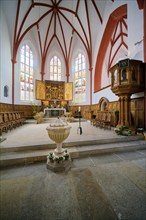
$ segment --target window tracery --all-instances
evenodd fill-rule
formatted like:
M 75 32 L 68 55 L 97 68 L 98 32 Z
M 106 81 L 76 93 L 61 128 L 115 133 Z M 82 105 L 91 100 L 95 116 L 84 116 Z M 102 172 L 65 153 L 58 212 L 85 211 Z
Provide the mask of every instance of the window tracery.
M 74 76 L 75 92 L 75 96 L 74 94 L 75 99 L 75 103 L 81 103 L 86 101 L 86 68 L 85 70 L 86 66 L 85 57 L 83 54 L 79 53 L 75 60 L 75 69 Z
M 33 100 L 34 92 L 34 78 L 33 59 L 33 54 L 29 46 L 26 44 L 27 45 L 23 45 L 20 51 L 20 100 L 25 101 L 31 101 Z
M 56 56 L 53 56 L 50 62 L 50 72 L 49 70 L 50 74 L 50 80 L 59 81 L 61 81 L 61 62 L 59 58 L 55 55 Z

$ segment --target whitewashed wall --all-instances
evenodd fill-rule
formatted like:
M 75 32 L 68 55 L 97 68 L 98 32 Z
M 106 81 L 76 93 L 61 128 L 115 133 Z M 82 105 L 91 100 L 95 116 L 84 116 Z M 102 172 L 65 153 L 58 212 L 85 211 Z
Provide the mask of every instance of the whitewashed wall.
M 143 41 L 144 32 L 143 25 L 143 10 L 139 10 L 138 6 L 137 1 L 128 1 L 128 42 L 129 58 L 132 59 L 139 60 L 144 62 L 144 58 Z M 131 97 L 131 99 L 137 98 L 144 97 L 144 93 L 142 92 L 134 94 Z
M 143 27 L 143 10 L 139 10 L 138 6 L 137 1 L 129 1 L 128 4 L 128 43 L 129 57 L 130 59 L 134 59 L 144 61 L 144 60 L 143 53 L 144 55 L 143 48 L 143 38 L 144 34 Z
M 12 95 L 11 91 L 12 87 L 12 69 L 11 56 L 11 52 L 10 37 L 6 21 L 6 18 L 3 12 L 2 7 L 0 7 L 0 44 L 0 102 L 5 103 L 11 103 L 12 101 Z M 4 86 L 8 85 L 8 97 L 4 97 Z
M 92 81 L 93 95 L 92 104 L 97 104 L 100 99 L 100 98 L 104 97 L 108 98 L 109 101 L 115 101 L 119 98 L 109 89 L 111 88 L 107 88 L 98 92 L 94 93 L 94 77 L 96 61 L 98 51 L 103 34 L 109 17 L 112 12 L 118 7 L 124 4 L 127 4 L 128 12 L 127 10 L 128 16 L 128 44 L 128 48 L 129 58 L 143 61 L 143 40 L 142 42 L 135 45 L 135 43 L 141 41 L 143 38 L 143 10 L 139 10 L 138 5 L 136 0 L 132 0 L 124 1 L 120 0 L 122 1 L 117 1 L 113 2 L 116 4 L 112 4 L 111 2 L 107 3 L 105 10 L 104 16 L 103 23 L 99 31 L 95 45 L 96 50 L 94 51 L 93 62 L 93 74 Z M 108 86 L 110 83 L 110 75 L 108 79 L 107 74 L 107 66 L 104 62 L 103 69 L 101 85 L 104 87 Z M 133 94 L 132 98 L 138 97 L 141 97 L 143 93 L 137 93 L 135 97 Z M 121 52 L 121 59 L 125 58 L 122 55 L 122 50 Z M 120 61 L 120 56 L 119 59 Z

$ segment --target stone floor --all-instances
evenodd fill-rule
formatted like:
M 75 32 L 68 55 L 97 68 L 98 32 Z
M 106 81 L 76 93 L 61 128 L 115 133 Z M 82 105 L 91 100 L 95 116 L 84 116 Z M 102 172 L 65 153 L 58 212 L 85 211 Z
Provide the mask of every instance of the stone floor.
M 10 131 L 6 133 L 3 133 L 3 137 L 7 139 L 1 143 L 0 144 L 1 148 L 10 147 L 25 146 L 49 144 L 54 143 L 48 136 L 46 128 L 47 128 L 54 119 L 51 119 L 41 124 L 36 124 L 35 120 L 31 120 L 27 121 L 24 125 Z M 84 120 L 81 124 L 82 130 L 83 132 L 81 136 L 78 132 L 79 123 L 78 122 L 68 123 L 71 127 L 71 129 L 69 137 L 63 142 L 66 142 L 64 143 L 77 141 L 80 142 L 92 140 L 107 139 L 120 138 L 124 138 L 124 136 L 120 136 L 120 137 L 114 132 L 113 127 L 110 131 L 109 129 L 104 130 L 91 125 L 90 121 L 86 121 Z
M 146 150 L 141 150 L 132 152 L 105 154 L 107 155 L 93 156 L 84 158 L 74 159 L 72 163 L 72 167 L 68 172 L 54 173 L 46 168 L 46 164 L 44 163 L 2 170 L 0 172 L 0 219 L 3 220 L 83 220 L 113 220 L 117 219 L 122 220 L 146 220 Z
M 46 168 L 46 162 L 32 165 L 27 165 L 0 170 L 0 219 L 3 220 L 87 220 L 146 220 L 146 149 L 142 150 L 134 150 L 130 152 L 122 152 L 99 155 L 88 155 L 83 158 L 73 159 L 72 164 L 72 168 L 67 172 L 55 173 Z M 27 121 L 26 124 L 3 135 L 7 139 L 0 144 L 0 149 L 36 145 L 50 144 L 52 143 L 47 134 L 46 127 L 50 124 L 47 122 L 38 125 L 33 121 Z M 78 122 L 70 123 L 72 130 L 66 142 L 70 143 L 75 141 L 80 142 L 107 139 L 109 140 L 117 138 L 117 148 L 118 146 L 118 140 L 126 137 L 116 135 L 113 129 L 109 130 L 105 130 L 98 128 L 92 126 L 89 121 L 84 121 L 80 124 L 82 125 L 83 135 L 78 134 Z M 138 146 L 140 141 L 136 141 Z

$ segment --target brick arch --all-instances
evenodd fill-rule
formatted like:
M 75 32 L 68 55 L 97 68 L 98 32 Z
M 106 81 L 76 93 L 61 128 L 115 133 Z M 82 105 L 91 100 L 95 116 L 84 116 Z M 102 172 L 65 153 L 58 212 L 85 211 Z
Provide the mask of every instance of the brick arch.
M 99 49 L 96 61 L 95 71 L 94 80 L 94 92 L 97 92 L 100 88 L 101 90 L 101 84 L 102 70 L 105 57 L 107 49 L 111 39 L 113 32 L 114 31 L 117 24 L 119 20 L 125 16 L 127 16 L 127 4 L 126 4 L 119 7 L 114 11 L 112 13 L 110 16 L 105 29 L 101 43 Z

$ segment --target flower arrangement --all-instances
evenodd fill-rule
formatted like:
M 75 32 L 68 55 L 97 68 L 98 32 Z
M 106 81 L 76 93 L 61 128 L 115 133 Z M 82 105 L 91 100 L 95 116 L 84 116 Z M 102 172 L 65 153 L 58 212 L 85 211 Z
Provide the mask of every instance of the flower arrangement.
M 31 106 L 33 110 L 34 115 L 35 114 L 41 111 L 42 107 L 42 106 L 37 105 L 33 103 L 32 104 Z
M 48 154 L 47 159 L 51 160 L 49 161 L 53 163 L 55 162 L 59 163 L 65 161 L 69 159 L 69 153 L 68 155 L 67 150 L 65 150 L 63 155 L 62 156 L 58 156 L 51 152 Z
M 132 134 L 132 133 L 131 129 L 127 126 L 121 126 L 114 129 L 114 131 L 119 135 L 131 136 Z

